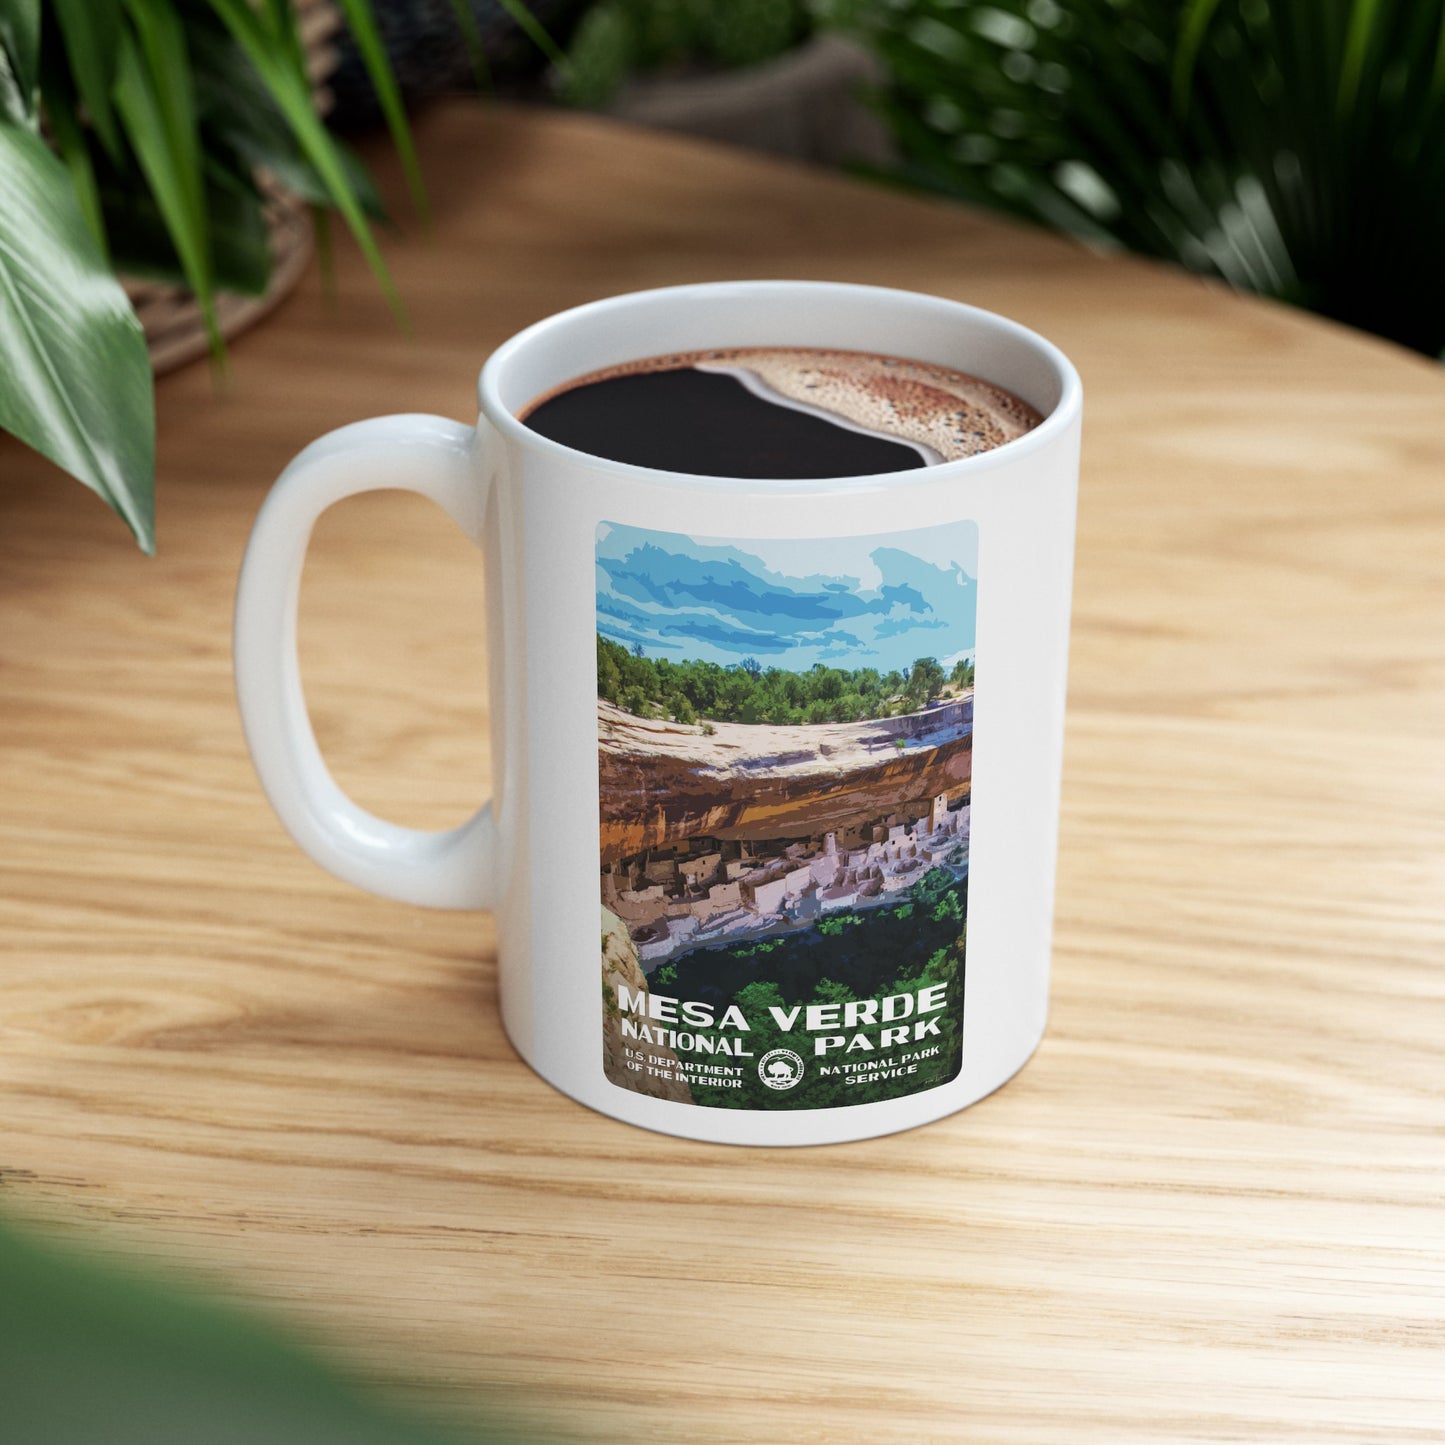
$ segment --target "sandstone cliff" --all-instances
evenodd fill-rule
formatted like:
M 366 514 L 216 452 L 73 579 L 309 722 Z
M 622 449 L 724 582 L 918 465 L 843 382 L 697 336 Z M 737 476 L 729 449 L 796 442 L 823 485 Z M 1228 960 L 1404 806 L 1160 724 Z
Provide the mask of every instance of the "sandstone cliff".
M 895 811 L 920 815 L 934 795 L 947 792 L 951 806 L 968 793 L 971 776 L 972 694 L 909 717 L 845 724 L 782 726 L 717 723 L 711 736 L 702 735 L 699 728 L 638 717 L 599 700 L 601 848 L 604 863 L 695 836 L 743 840 L 799 838 Z
M 604 906 L 601 910 L 601 964 L 604 1010 L 604 1071 L 609 1080 L 631 1091 L 652 1097 L 687 1103 L 694 1102 L 688 1084 L 680 1078 L 668 1080 L 629 1070 L 625 1063 L 624 1047 L 628 1046 L 621 1033 L 621 1015 L 617 1005 L 616 990 L 619 984 L 626 984 L 629 989 L 642 990 L 648 987 L 625 924 Z M 676 1067 L 679 1061 L 670 1049 L 658 1044 L 633 1045 L 667 1061 L 664 1067 Z

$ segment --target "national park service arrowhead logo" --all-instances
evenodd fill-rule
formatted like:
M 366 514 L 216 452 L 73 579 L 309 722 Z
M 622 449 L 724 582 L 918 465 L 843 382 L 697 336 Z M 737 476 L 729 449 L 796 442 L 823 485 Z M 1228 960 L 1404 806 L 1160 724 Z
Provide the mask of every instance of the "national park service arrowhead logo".
M 765 1053 L 759 1061 L 758 1074 L 764 1085 L 773 1090 L 786 1091 L 797 1085 L 803 1079 L 805 1068 L 803 1060 L 794 1050 L 779 1048 Z

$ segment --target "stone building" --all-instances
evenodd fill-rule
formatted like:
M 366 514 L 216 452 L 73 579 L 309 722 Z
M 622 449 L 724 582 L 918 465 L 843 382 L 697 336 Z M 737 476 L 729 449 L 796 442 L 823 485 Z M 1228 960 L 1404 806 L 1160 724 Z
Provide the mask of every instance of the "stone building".
M 790 840 L 771 852 L 760 844 L 700 839 L 609 865 L 602 873 L 603 901 L 627 924 L 645 969 L 650 970 L 673 954 L 710 943 L 754 937 L 807 925 L 826 913 L 873 906 L 896 897 L 938 867 L 961 876 L 967 869 L 970 806 L 966 801 L 950 810 L 946 794 L 938 794 L 917 818 L 894 815 L 802 840 Z

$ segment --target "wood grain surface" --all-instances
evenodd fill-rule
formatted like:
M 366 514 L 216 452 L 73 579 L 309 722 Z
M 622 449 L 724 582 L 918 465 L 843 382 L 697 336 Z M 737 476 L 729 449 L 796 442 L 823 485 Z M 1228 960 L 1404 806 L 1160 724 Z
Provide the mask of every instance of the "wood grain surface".
M 237 343 L 225 382 L 192 368 L 160 385 L 159 558 L 146 562 L 98 501 L 8 440 L 0 444 L 0 778 L 0 1203 L 159 1259 L 318 1336 L 362 1369 L 460 1417 L 494 1396 L 536 1408 L 565 1438 L 717 1442 L 1440 1441 L 1445 1422 L 1445 372 L 1383 343 L 1176 274 L 863 184 L 583 118 L 455 105 L 428 114 L 419 131 L 438 216 L 431 236 L 405 227 L 388 248 L 416 333 L 400 336 L 355 256 L 341 255 L 335 305 L 312 276 L 270 322 Z M 322 430 L 375 413 L 422 409 L 470 419 L 474 371 L 492 346 L 542 314 L 611 292 L 683 280 L 779 275 L 877 281 L 963 298 L 1012 315 L 1061 343 L 1084 374 L 1087 410 L 1051 1028 L 1033 1063 L 999 1094 L 942 1123 L 874 1142 L 798 1151 L 746 1151 L 652 1136 L 583 1110 L 538 1081 L 514 1056 L 497 1023 L 491 918 L 416 911 L 350 891 L 302 858 L 270 815 L 246 759 L 229 684 L 229 612 L 239 558 L 253 513 L 279 467 Z M 303 590 L 304 665 L 319 733 L 338 777 L 362 802 L 415 825 L 457 822 L 487 790 L 479 563 L 443 517 L 413 497 L 349 500 L 321 524 Z

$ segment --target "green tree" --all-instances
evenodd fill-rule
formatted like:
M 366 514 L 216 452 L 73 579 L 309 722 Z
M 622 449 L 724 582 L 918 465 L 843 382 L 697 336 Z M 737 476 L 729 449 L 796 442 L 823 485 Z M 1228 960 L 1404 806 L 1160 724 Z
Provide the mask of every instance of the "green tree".
M 598 696 L 614 704 L 619 703 L 623 687 L 622 673 L 613 654 L 614 644 L 611 644 L 599 634 L 597 638 L 597 654 Z
M 942 667 L 934 657 L 922 657 L 915 660 L 905 690 L 905 695 L 918 706 L 938 698 L 946 681 Z
M 702 718 L 750 724 L 846 723 L 918 708 L 938 695 L 943 685 L 943 669 L 935 658 L 918 658 L 906 679 L 897 671 L 882 675 L 873 667 L 849 671 L 819 663 L 802 673 L 773 667 L 762 670 L 754 657 L 730 667 L 703 660 L 648 659 L 639 643 L 630 647 L 598 634 L 596 644 L 598 697 L 644 716 L 667 715 L 692 722 Z
M 962 907 L 956 894 L 949 892 L 934 905 L 930 914 L 934 922 L 945 922 L 962 923 L 964 916 Z
M 756 686 L 748 674 L 739 669 L 727 671 L 723 680 L 718 699 L 719 708 L 723 717 L 729 720 L 737 719 L 746 703 L 755 696 Z
M 774 725 L 785 725 L 804 721 L 798 709 L 790 707 L 785 698 L 778 697 L 770 701 L 760 719 Z

